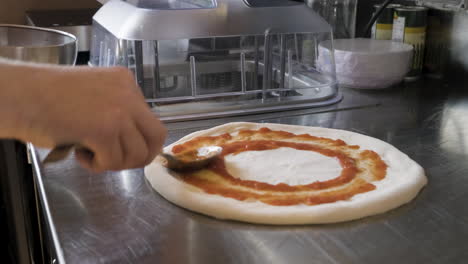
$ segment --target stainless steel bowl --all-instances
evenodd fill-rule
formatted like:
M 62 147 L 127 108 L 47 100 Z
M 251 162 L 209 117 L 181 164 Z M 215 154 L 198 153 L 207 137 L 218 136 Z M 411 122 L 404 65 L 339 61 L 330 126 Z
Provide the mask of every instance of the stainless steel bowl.
M 74 65 L 76 60 L 77 52 L 77 41 L 76 37 L 68 33 L 60 31 L 36 27 L 18 25 L 0 24 L 0 57 L 16 60 L 39 63 L 59 64 L 66 65 Z

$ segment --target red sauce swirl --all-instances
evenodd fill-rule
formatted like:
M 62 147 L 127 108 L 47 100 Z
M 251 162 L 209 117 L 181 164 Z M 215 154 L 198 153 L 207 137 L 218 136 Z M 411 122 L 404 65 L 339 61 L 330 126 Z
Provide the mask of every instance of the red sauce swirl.
M 285 131 L 273 131 L 267 128 L 262 128 L 258 130 L 240 130 L 237 135 L 223 134 L 218 136 L 198 137 L 184 143 L 174 146 L 172 150 L 175 154 L 183 154 L 203 146 L 218 145 L 224 147 L 221 156 L 203 170 L 191 173 L 180 173 L 181 179 L 185 182 L 199 188 L 205 192 L 239 200 L 257 200 L 272 205 L 284 206 L 302 204 L 312 205 L 335 202 L 341 200 L 347 200 L 357 194 L 371 191 L 377 187 L 368 181 L 377 181 L 385 178 L 387 166 L 376 152 L 368 150 L 360 151 L 359 146 L 347 145 L 344 141 L 312 136 L 307 134 L 296 135 Z M 342 168 L 340 175 L 336 178 L 324 181 L 318 181 L 303 185 L 289 185 L 284 183 L 272 184 L 250 180 L 242 180 L 231 175 L 226 168 L 224 156 L 235 155 L 245 151 L 259 151 L 275 149 L 285 147 L 305 151 L 312 151 L 331 158 L 337 158 Z

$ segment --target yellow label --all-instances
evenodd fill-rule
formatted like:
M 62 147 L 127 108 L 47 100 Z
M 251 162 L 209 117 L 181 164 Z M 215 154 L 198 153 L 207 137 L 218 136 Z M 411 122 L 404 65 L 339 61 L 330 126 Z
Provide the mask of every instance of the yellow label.
M 374 24 L 374 25 L 372 29 L 372 37 L 373 39 L 384 40 L 390 40 L 392 39 L 392 35 L 393 25 L 391 24 Z
M 373 38 L 380 40 L 391 40 L 392 38 L 392 30 L 381 30 L 377 29 L 376 33 L 375 31 L 375 37 Z
M 392 30 L 393 28 L 393 24 L 377 24 L 376 26 L 377 30 Z
M 426 27 L 406 27 L 405 30 L 405 34 L 421 33 L 425 33 L 426 31 Z
M 404 42 L 405 43 L 413 45 L 417 45 L 424 44 L 425 42 L 426 36 L 425 32 L 421 33 L 409 33 L 405 31 Z

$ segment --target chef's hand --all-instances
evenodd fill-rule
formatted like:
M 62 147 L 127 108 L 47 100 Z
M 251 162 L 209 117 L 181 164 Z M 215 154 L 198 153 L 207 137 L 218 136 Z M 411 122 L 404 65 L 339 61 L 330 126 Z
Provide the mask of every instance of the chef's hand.
M 79 143 L 94 152 L 94 158 L 77 152 L 77 158 L 83 166 L 95 172 L 142 167 L 150 162 L 161 150 L 166 134 L 166 130 L 161 122 L 152 114 L 130 72 L 124 68 L 59 67 L 55 66 L 16 65 L 0 62 L 0 138 L 13 138 L 32 143 L 37 146 L 49 148 L 66 143 Z

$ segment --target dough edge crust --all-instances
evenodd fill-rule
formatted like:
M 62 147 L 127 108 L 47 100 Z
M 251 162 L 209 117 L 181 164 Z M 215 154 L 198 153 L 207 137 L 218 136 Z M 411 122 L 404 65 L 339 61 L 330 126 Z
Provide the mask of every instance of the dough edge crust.
M 368 149 L 377 152 L 388 165 L 387 175 L 385 179 L 379 182 L 373 182 L 377 189 L 369 192 L 356 195 L 349 200 L 311 206 L 305 205 L 283 206 L 275 206 L 256 201 L 241 201 L 216 195 L 207 194 L 195 187 L 172 177 L 162 165 L 155 160 L 144 168 L 145 175 L 152 187 L 167 200 L 184 208 L 220 219 L 238 220 L 244 222 L 278 225 L 335 223 L 353 220 L 386 212 L 407 203 L 416 197 L 420 190 L 428 183 L 423 168 L 395 147 L 381 140 L 357 133 L 343 130 L 326 128 L 264 123 L 234 122 L 195 132 L 186 136 L 166 147 L 164 151 L 170 151 L 173 145 L 179 144 L 199 136 L 218 135 L 224 133 L 231 133 L 245 129 L 258 129 L 262 127 L 267 127 L 273 130 L 282 130 L 297 134 L 308 134 L 342 140 L 351 145 L 359 145 L 362 150 Z

